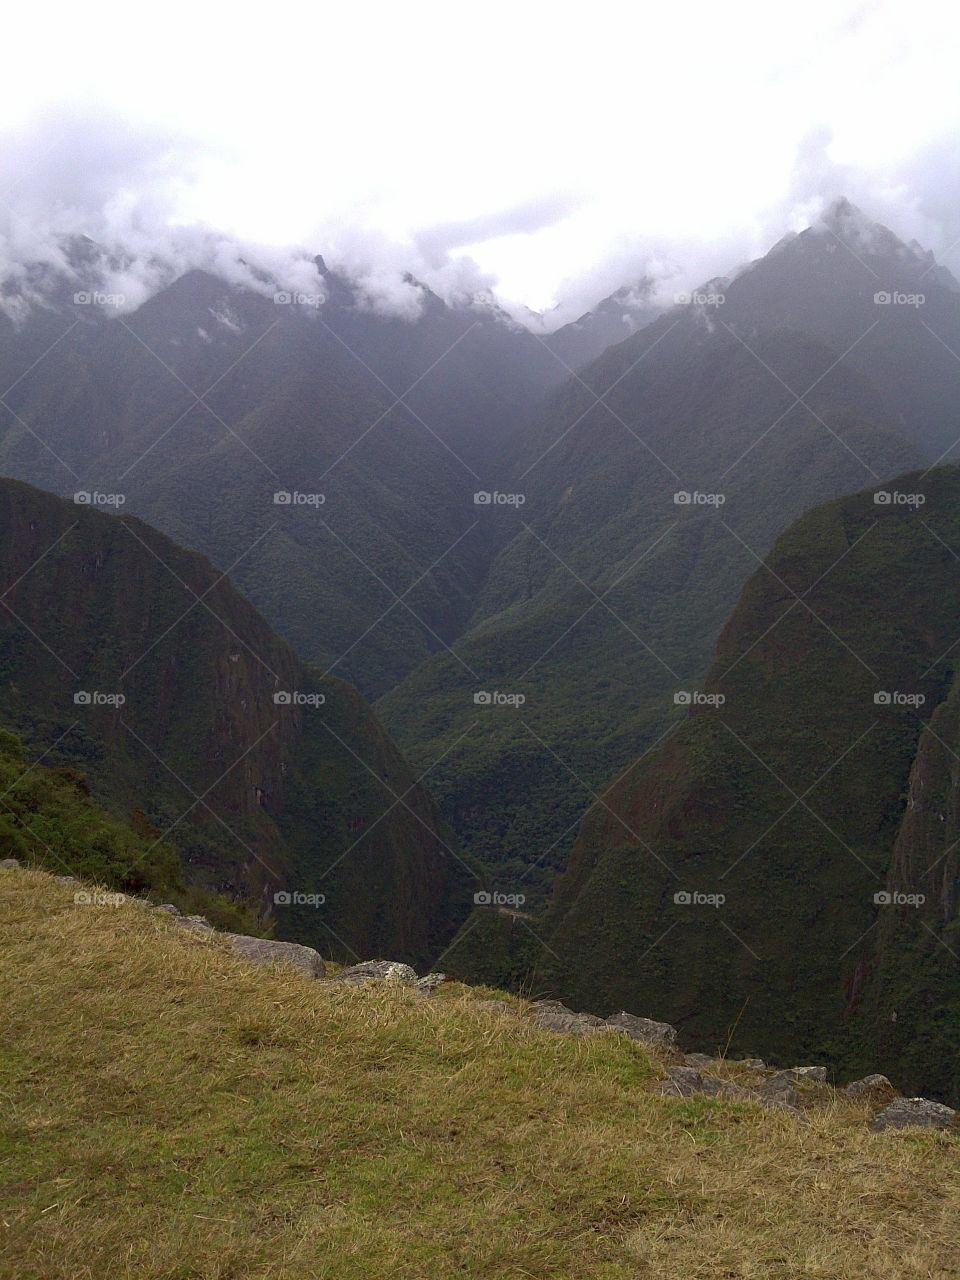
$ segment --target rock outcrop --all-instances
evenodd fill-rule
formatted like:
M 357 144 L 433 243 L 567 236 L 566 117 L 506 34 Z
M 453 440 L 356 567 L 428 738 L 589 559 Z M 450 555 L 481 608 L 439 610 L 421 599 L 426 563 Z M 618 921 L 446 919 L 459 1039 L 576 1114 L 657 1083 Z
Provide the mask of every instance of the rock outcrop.
M 331 977 L 331 982 L 347 985 L 360 986 L 379 981 L 396 985 L 413 986 L 418 982 L 416 971 L 407 964 L 385 960 L 371 960 L 343 969 Z
M 420 994 L 427 996 L 431 995 L 441 986 L 452 980 L 446 974 L 439 972 L 430 972 L 423 977 L 417 979 L 413 985 L 415 990 Z
M 596 1032 L 604 1026 L 604 1019 L 589 1013 L 578 1013 L 571 1010 L 560 1002 L 547 1000 L 535 1003 L 533 1007 L 533 1022 L 541 1029 L 560 1033 L 581 1035 Z
M 622 1011 L 605 1019 L 593 1014 L 573 1011 L 559 1001 L 545 1000 L 534 1003 L 533 1014 L 535 1024 L 543 1029 L 568 1034 L 586 1034 L 600 1032 L 619 1032 L 644 1043 L 664 1047 L 672 1046 L 676 1040 L 677 1030 L 668 1024 L 641 1017 Z
M 671 1025 L 621 1011 L 607 1018 L 604 1025 L 613 1029 L 621 1031 L 632 1038 L 651 1045 L 671 1046 L 676 1042 L 677 1030 Z
M 516 1016 L 516 1009 L 508 1002 L 503 1000 L 491 999 L 477 1001 L 477 1007 L 493 1014 Z
M 863 1097 L 874 1098 L 886 1096 L 893 1097 L 896 1091 L 887 1077 L 881 1074 L 872 1074 L 848 1084 L 845 1091 L 848 1097 L 854 1099 Z
M 757 1102 L 766 1107 L 796 1110 L 798 1099 L 796 1093 L 791 1088 L 769 1087 L 771 1082 L 766 1082 L 757 1088 L 748 1088 L 711 1074 L 703 1073 L 695 1067 L 684 1065 L 667 1067 L 665 1079 L 659 1082 L 657 1090 L 662 1096 L 685 1098 L 697 1096 L 713 1097 L 736 1101 Z
M 315 949 L 301 944 L 233 934 L 223 934 L 224 939 L 238 956 L 254 964 L 265 965 L 280 963 L 292 966 L 312 978 L 324 978 L 325 966 L 323 959 Z
M 953 1128 L 958 1113 L 946 1105 L 920 1097 L 898 1098 L 880 1111 L 871 1119 L 871 1128 L 878 1131 L 916 1127 L 943 1129 Z

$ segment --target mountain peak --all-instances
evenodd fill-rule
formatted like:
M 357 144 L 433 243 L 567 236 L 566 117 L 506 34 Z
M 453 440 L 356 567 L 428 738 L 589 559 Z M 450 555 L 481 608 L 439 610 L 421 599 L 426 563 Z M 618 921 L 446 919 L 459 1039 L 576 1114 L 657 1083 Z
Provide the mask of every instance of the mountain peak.
M 860 256 L 894 260 L 902 263 L 911 260 L 927 263 L 932 262 L 932 255 L 914 241 L 907 244 L 885 225 L 874 220 L 845 197 L 841 196 L 828 205 L 810 229 L 815 234 L 821 234 L 825 231 L 838 239 Z
M 835 228 L 851 221 L 870 223 L 870 219 L 865 215 L 861 209 L 844 196 L 839 196 L 829 203 L 821 213 L 820 220 L 824 225 Z

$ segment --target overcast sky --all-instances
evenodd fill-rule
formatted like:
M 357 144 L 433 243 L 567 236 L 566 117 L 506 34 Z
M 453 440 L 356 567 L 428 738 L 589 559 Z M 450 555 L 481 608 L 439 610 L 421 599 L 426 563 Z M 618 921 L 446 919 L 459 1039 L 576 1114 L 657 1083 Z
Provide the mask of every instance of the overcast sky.
M 523 3 L 289 4 L 246 6 L 170 0 L 164 4 L 24 5 L 5 15 L 5 67 L 0 84 L 4 145 L 0 165 L 0 266 L 36 248 L 50 230 L 67 225 L 144 244 L 162 239 L 170 226 L 202 224 L 247 242 L 320 251 L 384 284 L 407 266 L 443 291 L 491 286 L 510 307 L 553 308 L 555 320 L 569 318 L 618 286 L 652 270 L 675 290 L 762 253 L 785 230 L 806 225 L 824 200 L 843 193 L 905 237 L 915 236 L 957 271 L 960 266 L 960 165 L 958 161 L 957 8 L 932 0 L 862 3 L 816 0 L 789 6 L 746 0 L 717 4 Z

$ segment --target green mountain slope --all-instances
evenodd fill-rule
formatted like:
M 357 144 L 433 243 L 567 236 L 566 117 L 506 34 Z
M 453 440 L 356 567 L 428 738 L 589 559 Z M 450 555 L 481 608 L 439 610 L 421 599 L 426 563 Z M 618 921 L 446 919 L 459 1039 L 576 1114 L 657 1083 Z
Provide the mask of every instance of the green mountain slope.
M 75 770 L 33 765 L 16 734 L 0 730 L 0 856 L 28 863 L 40 862 L 54 873 L 72 874 L 119 889 L 135 891 L 175 889 L 180 866 L 171 845 L 157 843 L 140 816 L 135 819 L 140 829 L 117 823 L 91 802 L 87 780 Z
M 673 692 L 695 687 L 737 594 L 781 529 L 809 506 L 915 464 L 919 455 L 896 431 L 882 402 L 862 377 L 836 363 L 832 352 L 799 334 L 780 331 L 745 348 L 733 334 L 694 327 L 688 342 L 637 364 L 636 340 L 613 349 L 586 373 L 599 387 L 618 383 L 607 408 L 596 404 L 588 389 L 574 381 L 553 399 L 540 428 L 559 437 L 562 424 L 577 424 L 526 478 L 527 502 L 512 517 L 515 533 L 490 569 L 471 628 L 453 645 L 457 656 L 439 653 L 378 702 L 378 710 L 409 759 L 425 769 L 446 749 L 450 751 L 430 775 L 445 814 L 471 848 L 499 877 L 504 888 L 543 894 L 566 857 L 579 819 L 615 771 L 656 740 L 674 719 Z M 519 708 L 473 704 L 475 689 L 520 693 L 527 701 Z M 774 367 L 791 387 L 817 384 L 802 406 L 764 366 Z M 719 494 L 723 505 L 675 502 L 677 492 Z M 623 425 L 641 420 L 641 440 Z
M 956 647 L 960 631 L 960 470 L 950 467 L 900 477 L 883 491 L 925 497 L 923 505 L 877 504 L 872 491 L 816 508 L 791 527 L 751 579 L 719 640 L 715 660 L 700 690 L 725 698 L 696 705 L 664 744 L 634 765 L 586 822 L 551 909 L 539 979 L 582 1006 L 602 1008 L 639 1005 L 673 1021 L 700 1043 L 743 1045 L 771 1057 L 815 1055 L 853 1069 L 865 1062 L 949 1099 L 960 1094 L 957 923 L 956 783 L 958 775 Z
M 176 844 L 189 881 L 249 902 L 284 935 L 302 937 L 340 955 L 386 949 L 419 961 L 436 953 L 456 923 L 467 875 L 429 799 L 355 689 L 309 670 L 208 561 L 181 548 L 137 519 L 106 516 L 13 481 L 0 481 L 0 542 L 4 548 L 0 619 L 0 723 L 17 730 L 33 758 L 78 769 L 89 779 L 94 797 L 120 818 L 138 809 L 159 839 Z M 324 895 L 325 906 L 273 904 L 276 892 Z
M 377 707 L 406 753 L 424 768 L 463 736 L 433 775 L 443 812 L 506 888 L 542 895 L 567 859 L 573 831 L 616 771 L 657 740 L 670 723 L 670 695 L 699 681 L 739 590 L 780 532 L 807 508 L 948 453 L 960 436 L 960 365 L 950 352 L 960 349 L 960 287 L 929 255 L 839 200 L 819 222 L 730 277 L 712 282 L 599 357 L 552 395 L 528 431 L 517 437 L 513 471 L 499 488 L 523 495 L 509 538 L 490 567 L 468 628 L 454 645 L 458 658 L 438 652 L 382 697 Z M 525 716 L 486 713 L 475 728 L 468 692 L 475 687 L 522 693 Z M 673 505 L 676 493 L 694 495 L 688 506 Z

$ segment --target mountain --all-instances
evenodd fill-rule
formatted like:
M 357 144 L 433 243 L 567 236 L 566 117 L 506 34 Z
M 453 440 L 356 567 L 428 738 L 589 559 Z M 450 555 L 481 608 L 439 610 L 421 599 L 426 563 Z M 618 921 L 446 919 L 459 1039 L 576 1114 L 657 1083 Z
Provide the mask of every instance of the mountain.
M 506 891 L 543 902 L 566 859 L 577 824 L 616 771 L 670 728 L 674 693 L 695 686 L 743 583 L 783 529 L 807 507 L 936 458 L 949 434 L 960 366 L 941 344 L 960 337 L 960 292 L 930 257 L 840 202 L 819 223 L 728 279 L 713 281 L 558 384 L 565 362 L 484 302 L 451 307 L 410 281 L 417 318 L 380 315 L 359 286 L 316 261 L 317 294 L 234 283 L 200 271 L 183 276 L 132 313 L 118 316 L 96 303 L 65 304 L 56 291 L 0 336 L 0 367 L 10 375 L 0 468 L 51 489 L 121 495 L 134 511 L 227 570 L 280 634 L 321 671 L 355 681 L 438 797 L 445 817 Z M 77 278 L 95 277 L 96 248 L 79 246 Z M 641 286 L 597 309 L 609 318 Z M 897 301 L 873 302 L 883 288 Z
M 0 482 L 0 541 L 4 549 L 0 620 L 0 724 L 20 734 L 30 759 L 82 773 L 95 800 L 117 819 L 132 820 L 153 846 L 175 844 L 187 883 L 251 904 L 283 936 L 296 937 L 343 955 L 384 949 L 421 962 L 440 949 L 462 915 L 469 875 L 433 805 L 355 688 L 306 666 L 208 561 L 178 546 L 136 518 L 104 514 L 5 479 Z M 323 907 L 295 900 L 274 906 L 274 894 L 323 895 Z M 34 854 L 41 859 L 51 853 L 40 837 Z
M 622 286 L 576 320 L 558 328 L 545 339 L 546 344 L 569 369 L 576 370 L 596 359 L 610 346 L 620 343 L 661 315 L 666 308 L 654 299 L 654 280 L 645 277 L 631 286 Z
M 915 309 L 851 299 L 849 266 L 872 278 L 828 230 L 810 229 L 729 282 L 710 281 L 690 300 L 611 349 L 554 392 L 519 443 L 511 474 L 498 487 L 523 503 L 501 508 L 501 524 L 513 526 L 486 575 L 471 622 L 449 653 L 434 654 L 377 702 L 378 711 L 415 767 L 426 768 L 447 752 L 430 776 L 446 817 L 507 890 L 543 900 L 585 810 L 599 804 L 613 776 L 669 729 L 676 714 L 673 694 L 697 688 L 719 632 L 743 585 L 783 529 L 807 508 L 936 458 L 950 405 L 960 402 L 943 379 L 937 384 L 945 412 L 937 422 L 920 410 L 909 417 L 850 357 L 812 330 L 828 331 L 803 299 L 804 280 L 817 300 L 835 290 L 834 311 L 854 308 L 861 339 L 869 325 L 892 326 L 894 347 L 906 322 L 920 328 Z M 873 264 L 887 284 L 904 283 L 904 255 L 925 272 L 944 318 L 960 324 L 960 299 L 937 269 L 877 228 Z M 523 696 L 525 703 L 474 707 L 472 689 Z M 951 361 L 950 379 L 960 378 L 960 362 Z
M 564 370 L 540 342 L 485 303 L 453 308 L 413 281 L 407 286 L 420 313 L 411 319 L 377 313 L 357 287 L 317 259 L 315 292 L 238 286 L 208 272 L 188 271 L 131 313 L 121 314 L 95 286 L 98 269 L 77 264 L 74 283 L 93 282 L 65 298 L 63 281 L 48 285 L 43 304 L 0 316 L 0 375 L 8 389 L 0 415 L 0 467 L 5 473 L 66 495 L 79 491 L 123 495 L 126 507 L 228 570 L 268 619 L 304 656 L 356 682 L 368 696 L 384 691 L 426 655 L 453 641 L 468 617 L 492 550 L 475 523 L 474 492 L 485 489 L 512 437 Z
M 738 1045 L 779 1060 L 810 1056 L 853 1072 L 863 1062 L 897 1077 L 910 1091 L 957 1099 L 960 1015 L 957 823 L 960 732 L 957 656 L 960 616 L 956 586 L 960 551 L 960 467 L 904 475 L 889 484 L 814 509 L 793 525 L 748 583 L 720 638 L 700 699 L 662 745 L 635 763 L 586 821 L 546 921 L 540 979 L 579 1006 L 602 1010 L 637 1006 L 673 1020 L 697 1043 Z
M 744 339 L 773 328 L 790 327 L 816 337 L 877 388 L 908 436 L 931 462 L 947 458 L 960 442 L 960 283 L 916 242 L 903 242 L 889 228 L 874 222 L 845 198 L 831 203 L 818 222 L 797 236 L 787 236 L 767 255 L 741 272 L 725 289 L 725 301 L 717 314 Z

